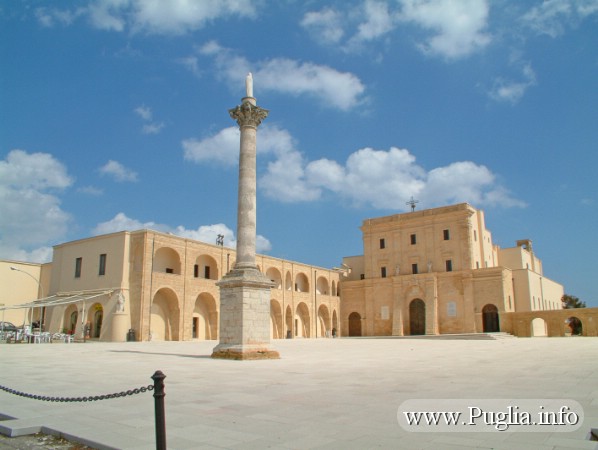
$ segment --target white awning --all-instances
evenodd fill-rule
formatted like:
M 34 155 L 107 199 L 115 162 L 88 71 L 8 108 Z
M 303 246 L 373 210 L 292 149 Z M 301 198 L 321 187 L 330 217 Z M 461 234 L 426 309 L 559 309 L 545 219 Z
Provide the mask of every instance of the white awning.
M 29 302 L 21 304 L 0 306 L 0 311 L 6 310 L 35 308 L 56 306 L 75 303 L 92 299 L 106 295 L 111 295 L 117 288 L 112 288 L 114 289 L 81 291 L 69 292 L 60 292 L 54 295 L 40 299 L 33 300 Z

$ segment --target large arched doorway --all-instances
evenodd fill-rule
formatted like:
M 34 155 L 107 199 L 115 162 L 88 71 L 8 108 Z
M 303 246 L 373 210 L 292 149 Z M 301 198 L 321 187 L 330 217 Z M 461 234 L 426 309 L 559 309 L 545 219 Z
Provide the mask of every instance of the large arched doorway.
M 338 332 L 339 330 L 337 314 L 336 310 L 333 310 L 332 321 L 332 328 L 331 332 L 333 337 L 334 337 L 338 336 Z
M 567 319 L 566 323 L 570 330 L 570 333 L 566 333 L 566 334 L 570 334 L 572 336 L 582 336 L 583 334 L 583 328 L 581 320 L 579 318 L 572 316 Z
M 409 306 L 409 315 L 410 331 L 410 335 L 424 335 L 426 331 L 426 311 L 425 302 L 420 299 L 414 299 Z
M 271 299 L 270 304 L 271 331 L 270 339 L 283 339 L 283 334 L 282 327 L 283 323 L 282 312 L 280 304 L 277 300 Z
M 68 334 L 74 335 L 76 329 L 78 317 L 78 313 L 76 305 L 71 305 L 65 310 L 64 325 L 64 332 Z
M 93 315 L 92 316 L 91 326 L 90 333 L 90 337 L 96 339 L 100 338 L 102 326 L 103 318 L 103 308 L 101 304 L 97 303 L 92 306 L 91 310 Z
M 202 293 L 197 298 L 194 306 L 192 328 L 192 338 L 202 340 L 212 340 L 217 339 L 218 315 L 216 308 L 216 302 L 212 295 L 206 293 Z
M 330 337 L 330 315 L 327 306 L 322 304 L 318 309 L 318 318 L 319 330 L 317 337 Z
M 297 307 L 295 318 L 295 336 L 309 338 L 310 336 L 310 316 L 308 307 L 305 303 L 301 302 Z
M 286 327 L 286 338 L 292 338 L 293 334 L 292 329 L 293 331 L 293 317 L 292 310 L 290 305 L 288 305 L 286 309 L 285 317 Z
M 349 316 L 348 320 L 349 324 L 349 336 L 360 336 L 362 335 L 361 324 L 361 318 L 360 314 L 356 312 L 352 312 Z
M 531 335 L 534 337 L 546 337 L 547 335 L 547 325 L 545 320 L 537 317 L 532 320 L 531 325 L 532 331 Z
M 178 300 L 176 294 L 171 290 L 167 288 L 162 288 L 155 295 L 151 306 L 150 327 L 150 332 L 151 340 L 164 341 L 170 341 L 179 340 L 179 313 Z
M 483 307 L 482 311 L 483 327 L 483 332 L 499 332 L 500 330 L 498 308 L 492 304 L 488 304 Z

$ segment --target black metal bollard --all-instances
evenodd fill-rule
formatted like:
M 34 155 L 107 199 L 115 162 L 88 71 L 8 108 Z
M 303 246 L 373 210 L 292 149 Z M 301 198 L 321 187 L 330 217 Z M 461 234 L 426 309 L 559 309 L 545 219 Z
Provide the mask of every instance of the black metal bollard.
M 165 418 L 164 398 L 165 396 L 164 387 L 164 380 L 166 377 L 162 372 L 158 370 L 151 377 L 154 381 L 154 391 L 153 395 L 155 400 L 155 420 L 156 442 L 156 450 L 167 450 L 166 441 Z

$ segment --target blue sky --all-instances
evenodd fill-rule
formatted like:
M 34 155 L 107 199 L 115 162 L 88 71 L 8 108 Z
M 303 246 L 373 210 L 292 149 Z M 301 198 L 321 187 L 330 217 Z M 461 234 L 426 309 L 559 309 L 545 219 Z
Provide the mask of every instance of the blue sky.
M 360 225 L 363 219 L 408 211 L 406 203 L 413 195 L 420 209 L 466 201 L 484 210 L 495 244 L 511 248 L 517 239 L 531 238 L 548 277 L 564 284 L 566 292 L 598 307 L 596 274 L 598 190 L 598 0 L 506 1 L 463 0 L 277 1 L 225 0 L 181 1 L 102 0 L 69 2 L 23 0 L 0 3 L 0 258 L 42 262 L 51 259 L 51 245 L 124 229 L 152 228 L 214 243 L 217 234 L 225 234 L 225 245 L 235 246 L 238 130 L 228 113 L 244 95 L 244 77 L 251 70 L 258 104 L 271 112 L 258 130 L 258 252 L 326 267 L 338 266 L 343 256 L 362 254 Z

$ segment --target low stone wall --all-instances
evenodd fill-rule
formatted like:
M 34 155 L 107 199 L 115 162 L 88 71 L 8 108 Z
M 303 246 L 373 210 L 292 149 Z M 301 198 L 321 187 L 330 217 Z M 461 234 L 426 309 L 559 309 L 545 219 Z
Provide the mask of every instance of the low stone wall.
M 598 336 L 598 308 L 579 308 L 575 309 L 553 310 L 506 313 L 500 314 L 500 326 L 501 330 L 520 337 L 546 336 L 550 337 L 567 336 L 572 334 L 570 323 L 571 318 L 577 318 L 581 323 L 581 336 Z

